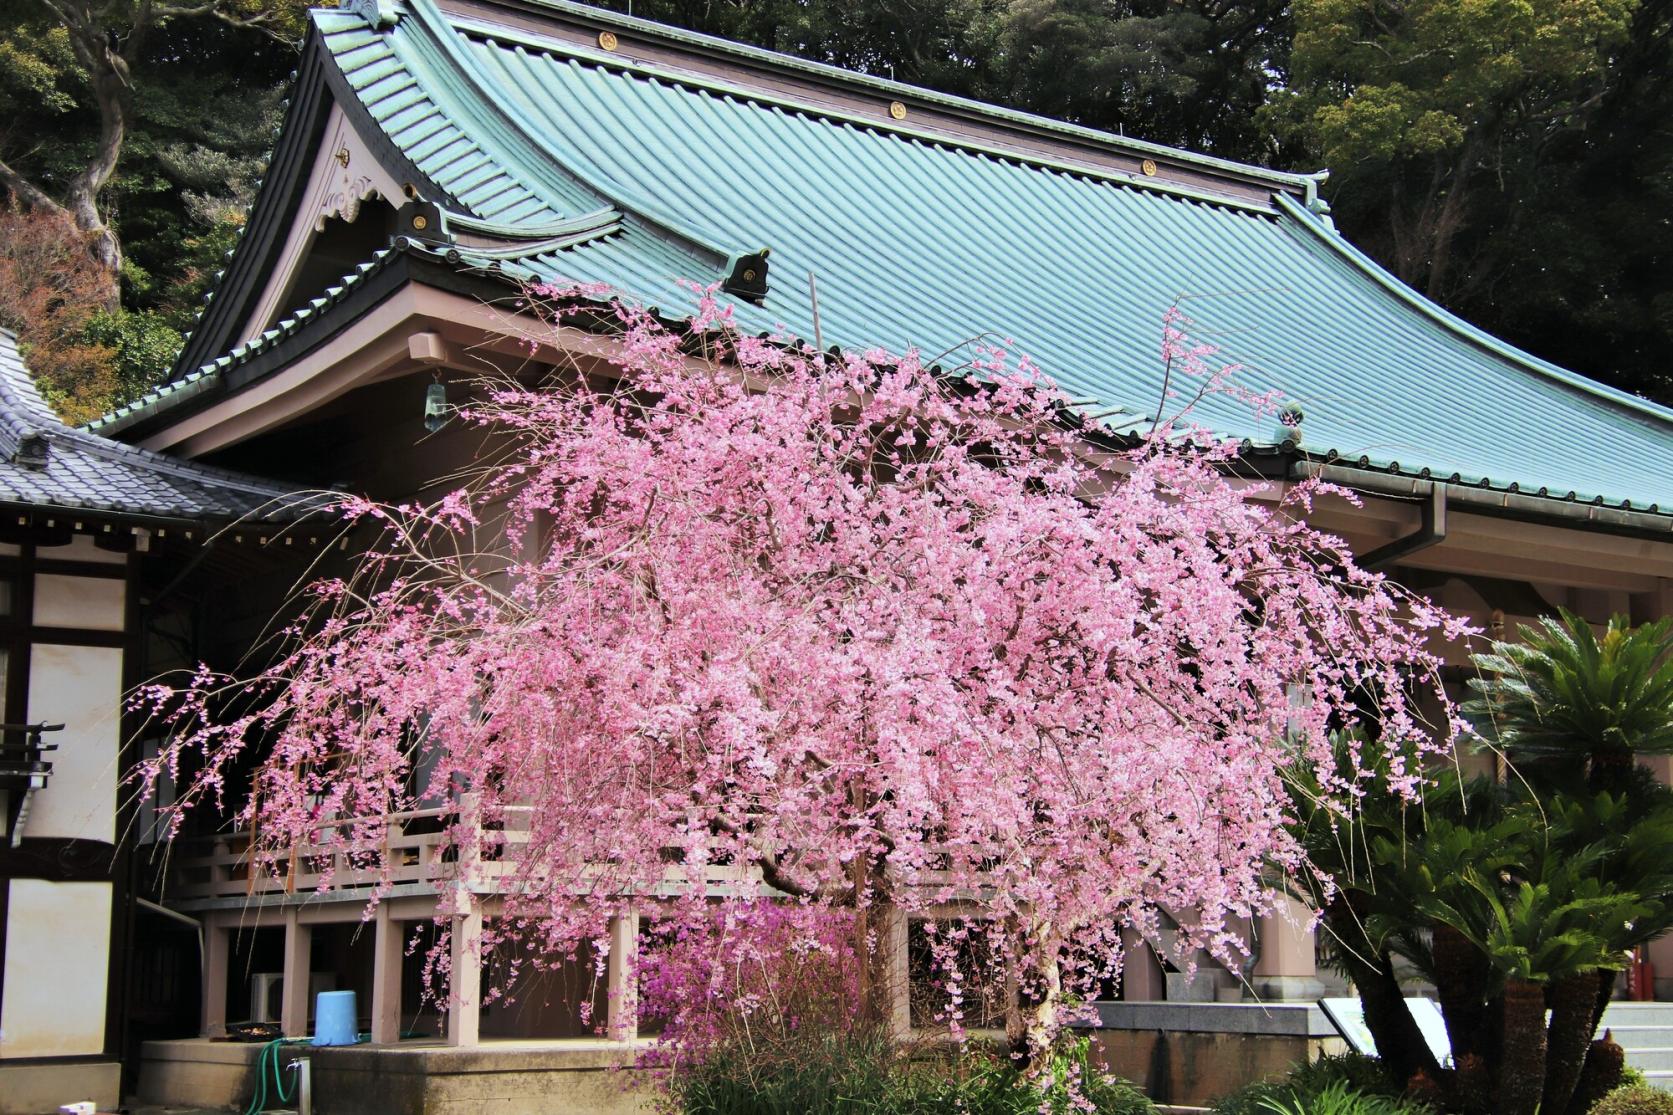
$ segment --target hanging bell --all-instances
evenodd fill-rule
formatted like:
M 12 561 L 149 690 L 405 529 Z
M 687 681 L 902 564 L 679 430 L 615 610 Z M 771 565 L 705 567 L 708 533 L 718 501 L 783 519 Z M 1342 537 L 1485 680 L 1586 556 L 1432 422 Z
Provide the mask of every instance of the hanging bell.
M 448 407 L 445 384 L 438 380 L 429 385 L 427 390 L 424 411 L 424 423 L 427 430 L 433 433 L 440 430 L 449 420 Z

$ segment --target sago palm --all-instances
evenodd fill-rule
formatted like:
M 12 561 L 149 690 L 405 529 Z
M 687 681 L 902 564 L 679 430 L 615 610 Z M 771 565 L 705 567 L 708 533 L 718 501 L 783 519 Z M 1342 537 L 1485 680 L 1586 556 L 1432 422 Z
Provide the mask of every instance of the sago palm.
M 1542 617 L 1537 625 L 1519 627 L 1520 642 L 1495 642 L 1490 653 L 1473 656 L 1481 675 L 1470 683 L 1476 695 L 1463 706 L 1485 738 L 1498 744 L 1513 760 L 1528 760 L 1531 773 L 1543 768 L 1549 777 L 1564 782 L 1581 766 L 1594 788 L 1622 789 L 1623 772 L 1629 772 L 1636 755 L 1673 753 L 1673 669 L 1662 669 L 1673 649 L 1673 617 L 1632 628 L 1624 615 L 1611 618 L 1600 640 L 1584 619 L 1564 609 L 1559 617 Z

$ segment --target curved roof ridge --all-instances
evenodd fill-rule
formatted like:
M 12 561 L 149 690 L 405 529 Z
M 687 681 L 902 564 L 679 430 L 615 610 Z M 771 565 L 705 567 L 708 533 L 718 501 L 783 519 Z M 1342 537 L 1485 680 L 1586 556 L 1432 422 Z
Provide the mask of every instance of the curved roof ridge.
M 1278 206 L 1326 246 L 1351 264 L 1367 278 L 1415 310 L 1485 351 L 1571 389 L 1591 395 L 1617 407 L 1633 411 L 1666 425 L 1673 426 L 1673 409 L 1565 369 L 1506 342 L 1481 329 L 1410 287 L 1359 249 L 1304 206 L 1283 195 L 1277 195 Z
M 595 167 L 588 173 L 556 157 L 541 143 L 539 129 L 519 106 L 507 99 L 490 96 L 491 80 L 459 41 L 460 33 L 431 0 L 407 0 L 407 5 L 431 41 L 440 49 L 480 106 L 475 120 L 498 123 L 496 138 L 509 145 L 527 147 L 526 157 L 517 164 L 525 173 L 536 174 L 547 166 L 555 167 L 584 191 L 596 195 L 605 203 L 632 213 L 649 225 L 712 257 L 717 268 L 739 252 L 737 248 L 711 242 L 711 236 L 691 228 L 688 223 L 632 188 L 614 180 L 596 181 L 603 173 Z M 456 97 L 462 90 L 450 90 Z
M 677 46 L 725 55 L 764 67 L 801 73 L 840 85 L 906 96 L 916 101 L 1034 131 L 1095 143 L 1123 153 L 1141 156 L 1159 156 L 1208 170 L 1263 180 L 1310 194 L 1329 172 L 1287 172 L 1127 136 L 856 71 L 749 44 L 653 21 L 571 0 L 489 0 L 499 5 L 555 12 L 653 37 Z M 628 63 L 628 59 L 612 58 L 612 63 Z M 460 22 L 476 22 L 462 17 Z

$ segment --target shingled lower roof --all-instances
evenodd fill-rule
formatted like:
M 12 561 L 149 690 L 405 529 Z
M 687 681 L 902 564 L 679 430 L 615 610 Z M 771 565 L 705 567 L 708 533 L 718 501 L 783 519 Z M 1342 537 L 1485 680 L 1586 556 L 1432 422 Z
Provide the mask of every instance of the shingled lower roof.
M 230 520 L 250 516 L 270 517 L 291 504 L 287 490 L 268 481 L 172 458 L 65 426 L 44 400 L 18 351 L 15 335 L 0 328 L 0 503 L 102 514 L 178 520 Z
M 553 0 L 360 0 L 353 10 L 315 11 L 311 56 L 381 149 L 415 175 L 419 196 L 452 214 L 451 259 L 511 276 L 605 284 L 674 315 L 692 302 L 679 280 L 718 281 L 744 253 L 771 248 L 765 296 L 736 302 L 741 328 L 814 336 L 808 273 L 817 274 L 820 329 L 826 344 L 961 353 L 974 337 L 1005 338 L 1033 359 L 1091 414 L 1129 430 L 1181 401 L 1162 399 L 1162 315 L 1177 306 L 1251 391 L 1277 390 L 1301 407 L 1303 451 L 1361 468 L 1665 514 L 1673 512 L 1673 411 L 1552 366 L 1490 337 L 1413 292 L 1345 242 L 1314 203 L 1312 180 L 1168 151 L 703 38 Z M 181 369 L 180 385 L 106 421 L 111 430 L 214 396 L 217 363 Z M 1222 434 L 1265 448 L 1280 443 L 1278 424 L 1224 398 L 1207 399 L 1196 416 Z M 536 232 L 604 210 L 620 216 L 607 234 L 541 244 Z M 294 320 L 269 330 L 280 338 L 302 327 Z

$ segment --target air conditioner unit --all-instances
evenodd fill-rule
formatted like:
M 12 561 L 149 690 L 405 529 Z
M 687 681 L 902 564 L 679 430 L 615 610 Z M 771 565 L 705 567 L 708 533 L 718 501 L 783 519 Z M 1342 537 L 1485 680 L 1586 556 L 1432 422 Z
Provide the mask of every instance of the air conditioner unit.
M 281 1021 L 283 1006 L 283 974 L 279 972 L 260 972 L 252 974 L 250 995 L 251 1011 L 250 1020 L 254 1022 L 275 1023 Z M 310 1014 L 312 1003 L 319 993 L 336 989 L 336 976 L 332 973 L 316 973 L 310 973 L 309 984 Z
M 250 1002 L 250 1020 L 254 1022 L 270 1023 L 279 1021 L 282 1008 L 283 973 L 277 972 L 258 972 L 251 975 Z

